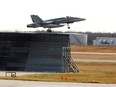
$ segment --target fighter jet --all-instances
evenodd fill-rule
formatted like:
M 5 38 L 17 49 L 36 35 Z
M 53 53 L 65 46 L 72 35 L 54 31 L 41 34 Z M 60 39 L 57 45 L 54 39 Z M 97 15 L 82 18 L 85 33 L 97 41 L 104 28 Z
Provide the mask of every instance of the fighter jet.
M 51 28 L 63 27 L 66 23 L 69 30 L 70 28 L 69 24 L 71 23 L 87 20 L 83 18 L 73 17 L 68 16 L 66 17 L 56 18 L 48 20 L 43 20 L 37 15 L 31 15 L 31 18 L 33 22 L 32 24 L 28 24 L 27 27 L 30 28 L 35 28 L 39 27 L 48 28 L 47 32 L 52 32 Z

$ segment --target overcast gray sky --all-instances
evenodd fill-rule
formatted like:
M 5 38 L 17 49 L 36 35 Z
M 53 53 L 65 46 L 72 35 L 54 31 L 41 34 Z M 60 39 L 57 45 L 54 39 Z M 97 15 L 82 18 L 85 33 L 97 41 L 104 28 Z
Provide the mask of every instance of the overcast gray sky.
M 0 29 L 1 31 L 5 30 L 14 31 L 19 30 L 33 31 L 41 29 L 44 30 L 43 28 L 26 28 L 26 25 L 30 23 L 32 23 L 30 16 L 31 14 L 35 14 L 40 16 L 43 20 L 47 20 L 48 19 L 61 17 L 70 16 L 79 17 L 87 19 L 86 21 L 78 22 L 70 25 L 71 28 L 70 31 L 79 31 L 84 32 L 88 31 L 93 32 L 116 32 L 116 0 L 0 0 Z M 67 31 L 67 26 L 59 28 L 55 28 L 52 30 L 56 30 Z

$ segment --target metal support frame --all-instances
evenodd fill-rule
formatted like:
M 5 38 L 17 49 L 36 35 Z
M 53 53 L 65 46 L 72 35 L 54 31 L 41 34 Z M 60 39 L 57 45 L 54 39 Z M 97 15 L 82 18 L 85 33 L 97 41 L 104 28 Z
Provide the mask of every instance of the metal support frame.
M 63 47 L 63 51 L 62 55 L 64 62 L 64 72 L 79 72 L 79 70 L 77 66 L 71 57 L 71 48 L 69 47 Z

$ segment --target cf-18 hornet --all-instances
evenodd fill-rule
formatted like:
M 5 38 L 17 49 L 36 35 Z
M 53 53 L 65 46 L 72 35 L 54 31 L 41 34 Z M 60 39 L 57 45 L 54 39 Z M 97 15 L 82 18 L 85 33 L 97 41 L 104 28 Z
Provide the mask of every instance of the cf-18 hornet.
M 30 28 L 28 27 L 32 28 L 36 28 L 39 27 L 48 28 L 48 30 L 46 31 L 51 32 L 51 28 L 63 27 L 66 23 L 69 30 L 70 28 L 69 24 L 71 23 L 87 20 L 83 18 L 73 17 L 68 16 L 66 17 L 56 18 L 48 20 L 43 20 L 37 15 L 31 15 L 31 18 L 33 22 L 32 24 L 28 24 L 27 27 Z

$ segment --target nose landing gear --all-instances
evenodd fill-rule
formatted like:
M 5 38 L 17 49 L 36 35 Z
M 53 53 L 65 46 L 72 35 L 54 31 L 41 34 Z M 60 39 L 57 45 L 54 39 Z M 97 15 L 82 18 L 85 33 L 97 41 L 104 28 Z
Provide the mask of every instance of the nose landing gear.
M 49 28 L 48 27 L 47 32 L 52 32 L 51 28 Z
M 68 23 L 67 24 L 67 28 L 70 29 L 70 27 Z

